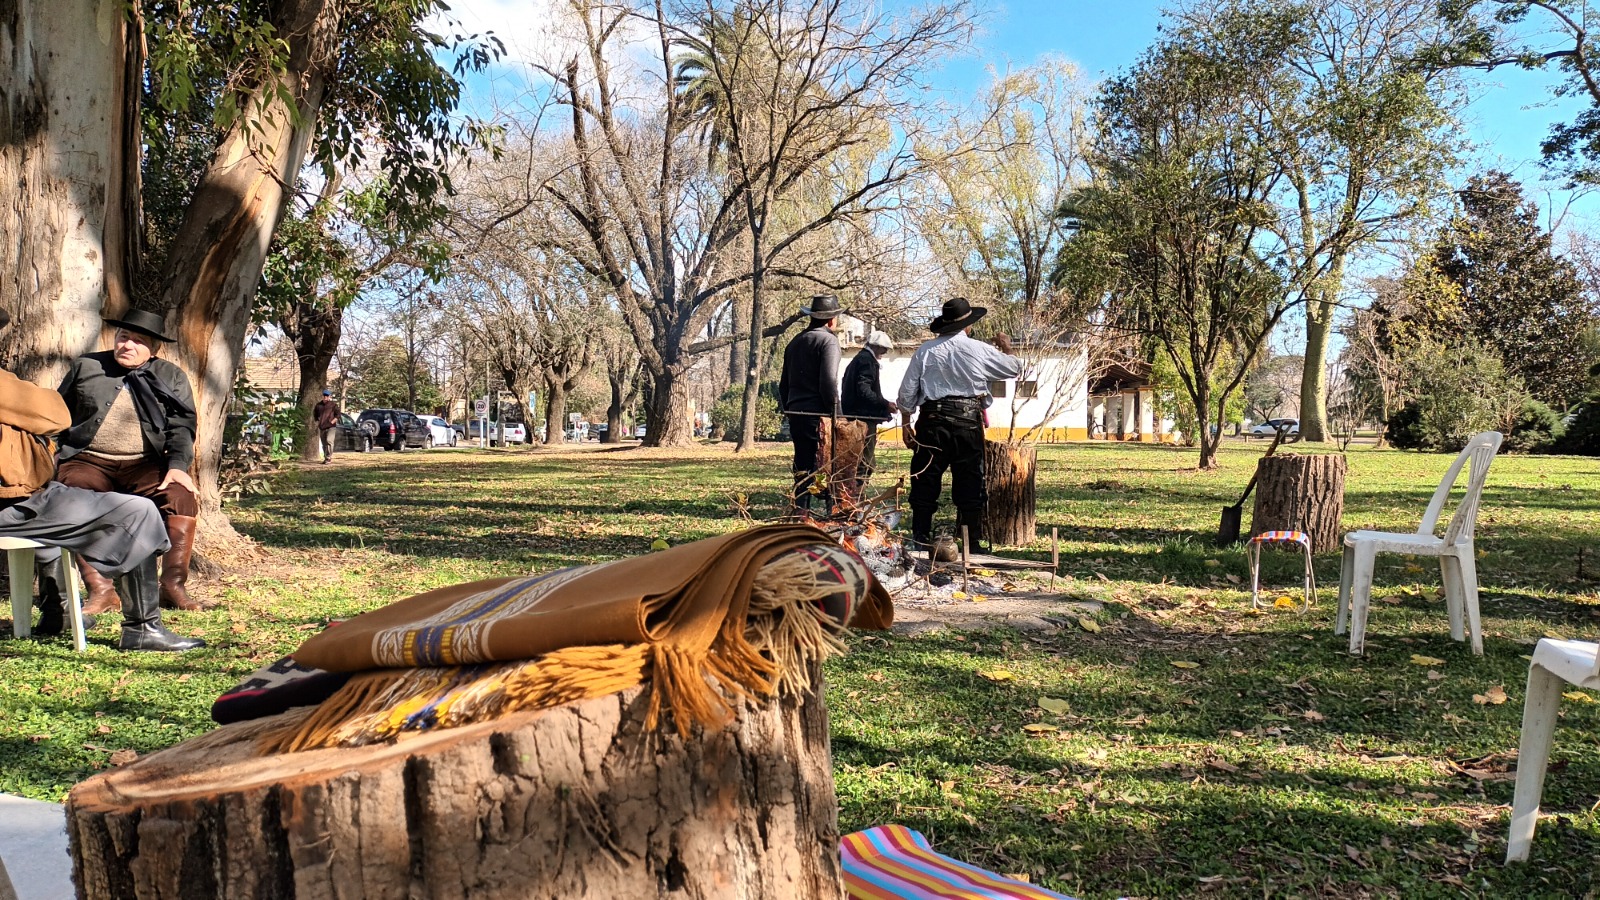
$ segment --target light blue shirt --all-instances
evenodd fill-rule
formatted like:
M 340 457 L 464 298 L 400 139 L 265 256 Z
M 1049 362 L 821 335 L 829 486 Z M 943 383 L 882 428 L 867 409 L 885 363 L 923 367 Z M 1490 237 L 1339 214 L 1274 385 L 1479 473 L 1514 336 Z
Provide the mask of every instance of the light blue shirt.
M 908 370 L 901 384 L 897 400 L 900 409 L 907 415 L 928 401 L 954 397 L 978 398 L 988 391 L 989 382 L 1006 380 L 1018 376 L 1024 367 L 1022 361 L 999 350 L 988 343 L 974 340 L 964 330 L 935 338 L 921 345 L 911 358 Z

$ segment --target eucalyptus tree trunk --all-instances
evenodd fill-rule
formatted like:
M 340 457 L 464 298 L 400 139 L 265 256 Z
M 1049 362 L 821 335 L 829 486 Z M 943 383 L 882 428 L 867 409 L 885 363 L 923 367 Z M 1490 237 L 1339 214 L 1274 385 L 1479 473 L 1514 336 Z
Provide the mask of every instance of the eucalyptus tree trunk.
M 317 462 L 321 456 L 317 424 L 312 411 L 328 383 L 328 372 L 342 335 L 342 309 L 328 302 L 297 302 L 290 313 L 280 322 L 280 327 L 294 342 L 299 374 L 297 404 L 305 423 L 307 439 L 301 442 L 300 456 L 303 461 Z
M 1306 338 L 1300 396 L 1300 440 L 1312 442 L 1323 442 L 1327 440 L 1327 358 L 1337 305 L 1338 286 L 1341 280 L 1337 271 L 1328 277 L 1327 284 L 1313 291 L 1306 304 Z
M 99 348 L 102 312 L 116 316 L 127 309 L 138 241 L 140 117 L 138 109 L 142 37 L 137 16 L 128 17 L 120 0 L 12 0 L 0 7 L 0 179 L 6 186 L 7 200 L 0 208 L 0 305 L 14 322 L 0 348 L 0 364 L 27 379 L 54 386 L 74 357 Z
M 170 310 L 167 325 L 177 339 L 177 357 L 193 381 L 198 419 L 194 479 L 199 489 L 201 521 L 198 533 L 202 547 L 226 546 L 240 541 L 222 511 L 218 479 L 225 410 L 242 356 L 252 306 L 270 243 L 309 148 L 326 85 L 343 10 L 342 0 L 281 0 L 272 23 L 287 45 L 287 61 L 282 73 L 248 92 L 240 115 L 221 140 L 178 229 L 162 273 L 160 307 Z
M 749 365 L 745 373 L 740 435 L 735 452 L 753 449 L 756 442 L 756 422 L 759 405 L 760 375 L 762 368 L 762 344 L 761 339 L 765 317 L 763 289 L 765 267 L 762 260 L 762 227 L 757 224 L 752 211 L 750 230 L 752 248 L 751 265 L 751 298 L 749 332 Z

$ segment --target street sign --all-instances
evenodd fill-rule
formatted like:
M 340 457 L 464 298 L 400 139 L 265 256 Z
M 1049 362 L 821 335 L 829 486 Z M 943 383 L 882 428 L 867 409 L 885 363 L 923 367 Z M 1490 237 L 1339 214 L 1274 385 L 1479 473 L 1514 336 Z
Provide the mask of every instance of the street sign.
M 487 416 L 489 411 L 489 400 L 485 397 L 475 398 L 474 405 L 474 416 L 480 418 Z

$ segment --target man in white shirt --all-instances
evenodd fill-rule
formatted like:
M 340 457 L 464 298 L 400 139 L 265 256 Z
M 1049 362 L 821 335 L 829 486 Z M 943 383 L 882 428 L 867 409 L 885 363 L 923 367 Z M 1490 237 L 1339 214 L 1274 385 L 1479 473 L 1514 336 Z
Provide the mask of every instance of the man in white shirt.
M 933 518 L 938 509 L 944 471 L 950 469 L 952 499 L 958 513 L 958 524 L 966 526 L 972 547 L 981 546 L 983 515 L 987 498 L 983 458 L 984 435 L 983 408 L 989 382 L 1014 378 L 1022 371 L 1022 362 L 1012 355 L 1009 336 L 997 333 L 992 345 L 972 339 L 967 332 L 988 310 L 959 297 L 949 300 L 928 327 L 939 336 L 921 345 L 911 359 L 897 399 L 907 446 L 913 450 L 909 504 L 913 513 L 912 538 L 920 549 L 931 544 Z M 918 413 L 914 431 L 910 420 L 913 410 Z

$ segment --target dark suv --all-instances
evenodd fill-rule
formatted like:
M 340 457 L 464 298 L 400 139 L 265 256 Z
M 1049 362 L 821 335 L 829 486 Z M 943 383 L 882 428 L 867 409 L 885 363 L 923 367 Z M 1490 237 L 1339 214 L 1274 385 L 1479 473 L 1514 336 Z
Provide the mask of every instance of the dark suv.
M 427 447 L 431 442 L 431 430 L 419 417 L 407 411 L 392 409 L 367 409 L 359 414 L 358 421 L 360 428 L 372 438 L 373 445 L 390 450 L 403 450 L 409 447 Z

